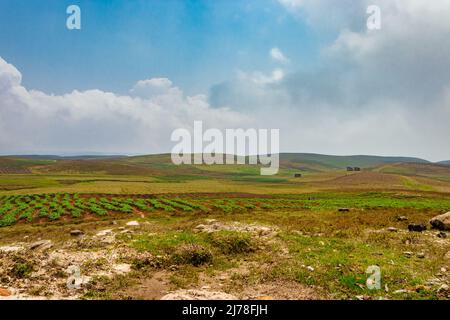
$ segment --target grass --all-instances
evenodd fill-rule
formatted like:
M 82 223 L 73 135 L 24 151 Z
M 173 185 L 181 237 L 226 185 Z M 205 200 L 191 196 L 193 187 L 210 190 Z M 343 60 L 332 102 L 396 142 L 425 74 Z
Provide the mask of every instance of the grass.
M 162 211 L 180 214 L 185 214 L 193 212 L 200 214 L 209 214 L 216 211 L 226 213 L 243 213 L 248 211 L 271 210 L 310 210 L 314 211 L 329 210 L 336 210 L 340 208 L 348 208 L 356 210 L 395 209 L 406 209 L 444 211 L 450 208 L 450 199 L 442 197 L 397 194 L 373 192 L 365 193 L 327 193 L 296 195 L 274 195 L 269 198 L 265 197 L 241 198 L 212 198 L 208 196 L 201 198 L 178 197 L 174 198 L 162 197 L 148 199 L 146 196 L 84 195 L 64 193 L 18 195 L 5 195 L 0 198 L 0 226 L 8 226 L 21 221 L 29 223 L 39 219 L 47 218 L 51 221 L 59 220 L 64 216 L 73 219 L 79 219 L 88 214 L 101 217 L 116 213 L 127 214 L 132 214 L 137 211 L 151 216 L 156 211 Z
M 40 166 L 28 174 L 0 175 L 0 244 L 5 245 L 25 240 L 36 241 L 44 235 L 57 245 L 71 240 L 70 230 L 79 229 L 94 234 L 101 228 L 111 228 L 111 219 L 122 223 L 137 218 L 142 224 L 133 234 L 118 235 L 122 245 L 130 246 L 139 251 L 150 252 L 158 262 L 157 266 L 136 261 L 132 275 L 106 279 L 96 279 L 84 297 L 106 299 L 115 297 L 114 293 L 135 284 L 137 275 L 142 279 L 159 269 L 168 272 L 172 287 L 193 288 L 205 277 L 213 278 L 218 274 L 236 269 L 249 269 L 245 275 L 233 274 L 232 281 L 224 282 L 224 289 L 235 292 L 267 282 L 284 283 L 289 282 L 313 287 L 322 298 L 354 299 L 358 295 L 367 295 L 374 299 L 385 297 L 392 299 L 437 299 L 437 288 L 426 284 L 443 267 L 450 269 L 449 262 L 443 259 L 448 249 L 448 239 L 438 239 L 433 231 L 413 233 L 406 232 L 408 223 L 428 223 L 430 218 L 450 210 L 450 186 L 446 169 L 425 165 L 392 165 L 379 170 L 399 179 L 378 180 L 373 186 L 370 179 L 378 174 L 375 169 L 366 175 L 354 174 L 343 180 L 348 174 L 336 168 L 342 165 L 341 158 L 324 159 L 322 164 L 305 155 L 303 160 L 293 156 L 276 177 L 260 177 L 258 167 L 244 166 L 213 167 L 195 166 L 179 168 L 160 162 L 168 157 L 139 157 L 118 161 L 120 165 L 109 168 L 110 173 L 97 171 L 108 161 L 104 160 L 91 164 L 89 173 L 76 171 L 83 169 L 80 163 L 58 165 L 59 171 L 52 171 L 54 162 L 34 164 Z M 254 223 L 277 227 L 279 234 L 268 240 L 247 232 L 219 231 L 208 233 L 194 233 L 196 225 L 205 224 L 205 219 L 215 219 L 223 223 Z M 367 268 L 374 265 L 381 267 L 382 290 L 368 290 L 366 286 Z M 25 261 L 17 261 L 14 271 L 17 276 L 29 277 L 32 267 Z M 396 227 L 400 232 L 386 232 L 387 227 Z M 373 159 L 355 159 L 368 165 Z M 293 173 L 304 173 L 303 177 L 294 179 Z M 398 221 L 397 216 L 406 216 L 409 221 Z M 393 294 L 400 289 L 408 289 L 407 293 Z M 349 208 L 350 212 L 338 212 L 338 208 Z M 27 163 L 18 164 L 18 169 L 27 168 Z M 418 252 L 426 254 L 424 259 L 416 257 Z M 406 257 L 404 251 L 414 252 L 410 258 Z M 137 174 L 139 167 L 145 175 Z M 331 171 L 321 172 L 327 166 Z

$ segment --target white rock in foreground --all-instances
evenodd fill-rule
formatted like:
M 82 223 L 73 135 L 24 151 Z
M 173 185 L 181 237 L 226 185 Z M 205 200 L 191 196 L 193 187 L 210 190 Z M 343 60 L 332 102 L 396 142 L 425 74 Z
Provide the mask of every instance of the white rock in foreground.
M 168 294 L 162 297 L 161 300 L 237 300 L 237 297 L 223 292 L 215 292 L 203 290 L 196 290 L 190 289 L 192 290 L 179 290 Z

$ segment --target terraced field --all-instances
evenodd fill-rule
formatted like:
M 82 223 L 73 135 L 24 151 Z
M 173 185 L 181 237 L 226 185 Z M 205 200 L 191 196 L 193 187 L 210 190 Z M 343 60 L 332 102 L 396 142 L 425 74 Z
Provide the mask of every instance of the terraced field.
M 75 194 L 63 193 L 20 195 L 0 195 L 0 227 L 9 226 L 16 223 L 56 221 L 62 219 L 81 219 L 85 217 L 102 217 L 119 214 L 129 215 L 138 214 L 151 214 L 158 211 L 180 214 L 184 212 L 203 214 L 214 213 L 234 213 L 265 210 L 316 210 L 345 208 L 364 209 L 389 208 L 402 208 L 438 210 L 445 210 L 450 207 L 450 198 L 426 198 L 419 196 L 371 192 L 348 194 L 324 193 L 296 195 L 283 195 L 259 197 L 255 195 L 248 197 L 242 197 L 238 194 L 230 194 L 224 200 L 223 195 L 207 194 L 193 198 L 186 195 L 168 195 L 164 196 L 146 195 Z

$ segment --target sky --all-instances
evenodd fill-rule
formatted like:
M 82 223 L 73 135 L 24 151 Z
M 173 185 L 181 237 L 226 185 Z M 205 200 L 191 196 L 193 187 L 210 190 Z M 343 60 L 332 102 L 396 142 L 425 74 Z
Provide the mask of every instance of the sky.
M 356 154 L 415 156 L 434 161 L 450 160 L 450 0 L 262 0 L 150 0 L 146 1 L 90 0 L 0 0 L 0 154 L 70 154 L 93 153 L 146 154 L 170 151 L 174 144 L 169 137 L 176 128 L 192 128 L 194 120 L 202 120 L 209 128 L 255 128 L 280 129 L 281 152 L 308 152 L 345 155 Z M 66 8 L 73 4 L 81 8 L 81 30 L 68 30 Z M 381 9 L 381 29 L 367 30 L 367 7 L 374 4 Z

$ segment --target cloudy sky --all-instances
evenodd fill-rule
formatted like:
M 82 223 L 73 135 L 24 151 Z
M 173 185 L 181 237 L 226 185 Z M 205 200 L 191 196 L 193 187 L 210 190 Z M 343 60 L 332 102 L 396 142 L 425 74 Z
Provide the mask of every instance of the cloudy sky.
M 203 120 L 207 128 L 280 128 L 281 150 L 287 152 L 312 152 L 330 154 L 364 154 L 418 156 L 434 161 L 450 160 L 450 0 L 217 0 L 213 1 L 165 0 L 132 1 L 0 0 L 0 154 L 28 154 L 33 153 L 70 154 L 100 152 L 105 153 L 138 154 L 169 152 L 174 144 L 169 137 L 175 128 L 192 128 L 194 120 Z M 80 5 L 82 30 L 66 29 L 66 7 L 72 4 Z M 381 30 L 368 30 L 366 8 L 373 4 L 381 8 Z

